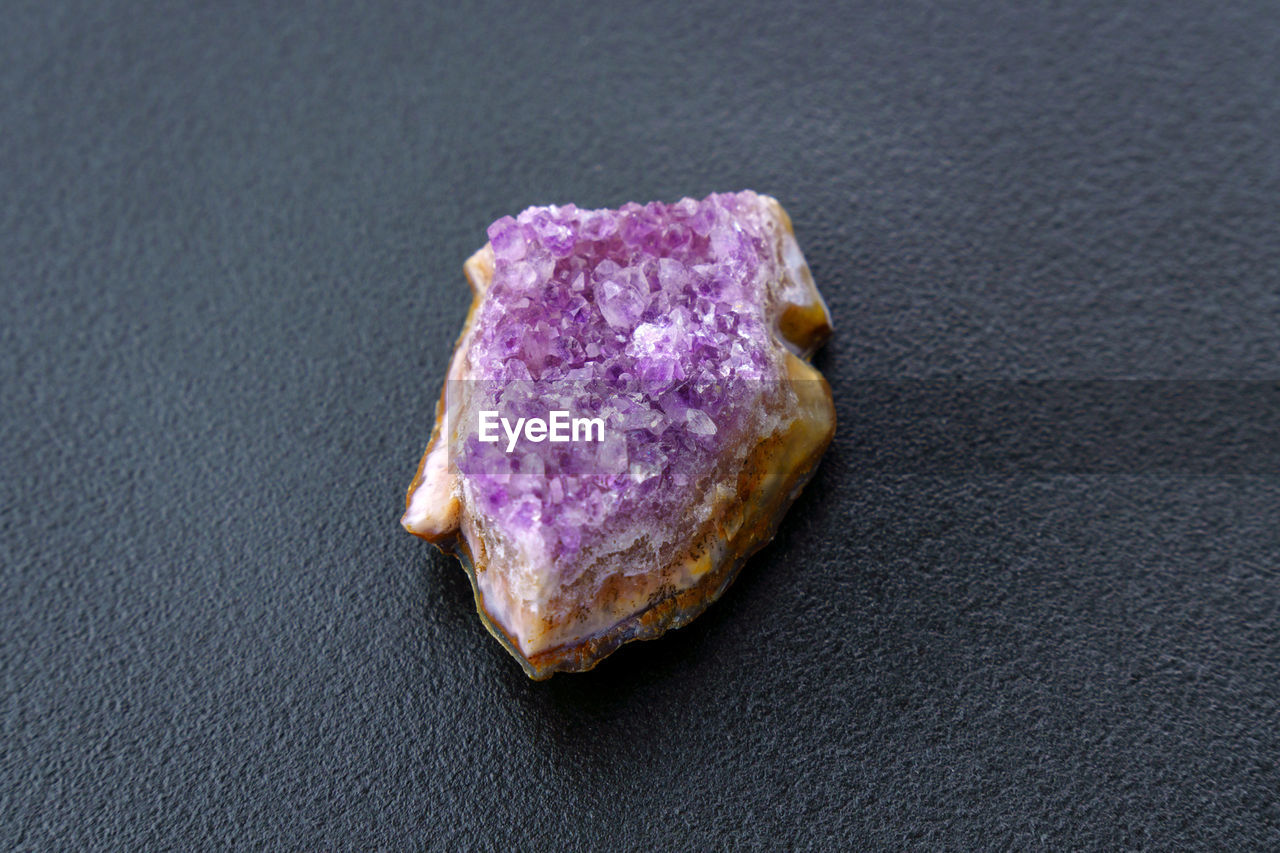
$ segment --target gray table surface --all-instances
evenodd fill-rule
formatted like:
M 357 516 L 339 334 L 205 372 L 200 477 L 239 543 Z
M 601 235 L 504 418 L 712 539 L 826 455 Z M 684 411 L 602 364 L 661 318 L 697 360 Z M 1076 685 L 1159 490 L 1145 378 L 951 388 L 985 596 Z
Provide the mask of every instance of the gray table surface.
M 527 4 L 16 2 L 0 27 L 0 393 L 0 847 L 21 849 L 670 848 L 741 847 L 1264 849 L 1280 846 L 1280 468 L 1251 455 L 1223 467 L 1133 462 L 941 466 L 882 453 L 896 439 L 864 381 L 1099 380 L 1120 401 L 1126 380 L 1273 380 L 1280 376 L 1280 13 L 1276 3 Z M 468 296 L 459 268 L 493 219 L 539 202 L 605 206 L 748 187 L 776 195 L 789 210 L 838 330 L 818 362 L 833 384 L 842 427 L 814 483 L 725 598 L 688 629 L 622 650 L 591 674 L 532 684 L 479 624 L 463 572 L 396 524 Z

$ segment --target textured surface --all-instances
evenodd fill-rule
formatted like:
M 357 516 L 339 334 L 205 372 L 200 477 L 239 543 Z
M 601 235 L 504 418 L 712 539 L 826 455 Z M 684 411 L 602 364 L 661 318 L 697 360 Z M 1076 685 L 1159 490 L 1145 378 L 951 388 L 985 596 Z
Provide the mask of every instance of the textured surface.
M 495 425 L 490 443 L 483 443 L 473 412 L 450 412 L 460 436 L 451 464 L 462 472 L 462 492 L 471 508 L 502 532 L 494 544 L 510 545 L 537 574 L 522 596 L 535 601 L 546 575 L 570 585 L 599 554 L 637 538 L 633 525 L 660 525 L 655 541 L 668 546 L 672 520 L 690 508 L 689 484 L 708 480 L 719 457 L 746 457 L 745 435 L 758 442 L 762 428 L 748 418 L 765 408 L 764 392 L 778 389 L 785 370 L 783 345 L 772 340 L 774 315 L 765 283 L 785 281 L 768 206 L 752 193 L 669 206 L 658 203 L 623 210 L 530 209 L 490 226 L 496 270 L 476 317 L 467 357 L 473 409 L 488 409 L 513 423 L 561 408 L 567 416 L 600 418 L 599 445 L 503 440 Z M 589 541 L 600 530 L 605 542 Z
M 488 226 L 489 242 L 463 265 L 475 298 L 459 336 L 430 441 L 407 496 L 403 527 L 465 560 L 485 622 L 535 676 L 590 669 L 624 638 L 652 638 L 684 622 L 722 592 L 741 560 L 767 542 L 834 435 L 835 411 L 828 384 L 802 360 L 830 335 L 830 321 L 784 212 L 773 198 L 745 191 L 587 211 L 573 205 L 532 207 Z M 536 441 L 520 432 L 527 421 L 542 425 Z M 696 599 L 680 606 L 672 599 L 687 592 Z M 559 436 L 547 413 L 559 411 Z
M 293 10 L 21 1 L 7 5 L 0 50 L 0 274 L 3 278 L 0 450 L 0 848 L 232 845 L 308 848 L 462 842 L 641 847 L 666 834 L 691 844 L 864 841 L 876 846 L 1273 847 L 1279 843 L 1280 477 L 931 473 L 861 465 L 877 444 L 877 411 L 857 408 L 858 377 L 1276 377 L 1280 280 L 1280 13 L 1272 3 L 1078 4 L 1049 13 L 988 4 L 855 4 L 842 20 L 781 4 L 695 6 L 678 27 L 656 12 L 624 24 L 618 3 L 555 11 L 323 4 Z M 774 193 L 789 211 L 838 330 L 816 362 L 832 380 L 842 427 L 816 478 L 774 540 L 700 621 L 658 642 L 622 649 L 594 673 L 533 685 L 477 623 L 464 573 L 395 523 L 468 295 L 459 268 L 490 221 L 534 202 L 604 206 L 747 186 Z

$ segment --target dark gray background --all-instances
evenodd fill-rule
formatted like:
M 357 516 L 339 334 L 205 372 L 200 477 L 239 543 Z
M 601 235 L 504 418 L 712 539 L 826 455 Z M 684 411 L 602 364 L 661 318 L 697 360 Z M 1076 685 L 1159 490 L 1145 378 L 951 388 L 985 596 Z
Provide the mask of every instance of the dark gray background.
M 810 846 L 1256 848 L 1280 845 L 1280 480 L 1275 471 L 1185 474 L 865 470 L 859 454 L 876 445 L 877 406 L 858 406 L 861 379 L 1280 378 L 1280 9 L 1273 3 L 853 4 L 842 10 L 786 3 L 497 5 L 54 2 L 7 2 L 0 34 L 0 273 L 3 277 L 0 847 L 29 848 L 479 846 L 503 847 Z M 833 384 L 842 427 L 815 481 L 727 596 L 687 630 L 622 650 L 591 674 L 532 684 L 480 626 L 462 570 L 396 525 L 469 296 L 459 269 L 493 219 L 540 202 L 613 205 L 748 187 L 775 194 L 790 211 L 838 330 L 819 362 Z

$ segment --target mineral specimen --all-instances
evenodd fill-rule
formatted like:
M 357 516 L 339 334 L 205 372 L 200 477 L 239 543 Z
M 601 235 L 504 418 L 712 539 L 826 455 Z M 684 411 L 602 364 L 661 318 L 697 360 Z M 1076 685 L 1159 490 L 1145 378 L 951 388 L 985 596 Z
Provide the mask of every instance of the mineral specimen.
M 831 332 L 830 319 L 781 206 L 771 197 L 745 191 L 671 203 L 628 204 L 617 210 L 582 210 L 572 205 L 531 208 L 488 227 L 489 242 L 463 266 L 474 297 L 453 356 L 432 437 L 407 496 L 403 526 L 459 557 L 468 571 L 482 620 L 534 679 L 591 668 L 625 641 L 651 638 L 688 622 L 723 593 L 747 557 L 771 538 L 781 517 L 810 477 L 835 430 L 830 387 L 807 359 Z

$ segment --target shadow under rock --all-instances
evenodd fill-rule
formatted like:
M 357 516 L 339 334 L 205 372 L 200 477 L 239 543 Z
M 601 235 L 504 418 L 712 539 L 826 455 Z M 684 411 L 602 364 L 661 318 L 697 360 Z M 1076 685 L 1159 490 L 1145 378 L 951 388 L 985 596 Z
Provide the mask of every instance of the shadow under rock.
M 792 659 L 794 645 L 827 641 L 826 633 L 841 633 L 839 626 L 829 625 L 814 634 L 817 615 L 793 610 L 765 620 L 780 604 L 778 598 L 807 585 L 806 576 L 820 563 L 830 560 L 829 539 L 847 534 L 839 508 L 847 501 L 836 496 L 846 468 L 835 445 L 781 522 L 773 539 L 749 558 L 725 593 L 692 622 L 655 639 L 626 644 L 586 673 L 558 673 L 545 682 L 532 682 L 493 638 L 480 628 L 471 586 L 457 560 L 434 552 L 424 569 L 428 576 L 439 572 L 444 580 L 432 581 L 447 613 L 448 629 L 462 629 L 462 621 L 474 625 L 460 666 L 493 670 L 489 675 L 503 685 L 504 691 L 553 732 L 594 720 L 629 718 L 669 691 L 694 692 L 697 681 L 724 678 L 726 670 L 773 668 L 804 669 L 804 658 Z M 751 659 L 726 660 L 713 654 L 719 648 L 753 648 Z
M 822 465 L 782 521 L 774 538 L 748 559 L 724 594 L 688 625 L 667 632 L 656 639 L 626 644 L 587 673 L 557 673 L 538 694 L 545 699 L 545 709 L 551 713 L 610 713 L 628 704 L 635 696 L 681 684 L 687 679 L 710 677 L 723 670 L 725 663 L 711 657 L 712 646 L 730 639 L 725 632 L 756 630 L 745 611 L 768 610 L 772 605 L 760 600 L 781 586 L 795 583 L 805 566 L 794 558 L 797 548 L 804 550 L 795 537 L 796 532 L 809 530 L 827 514 L 822 510 L 826 479 Z

